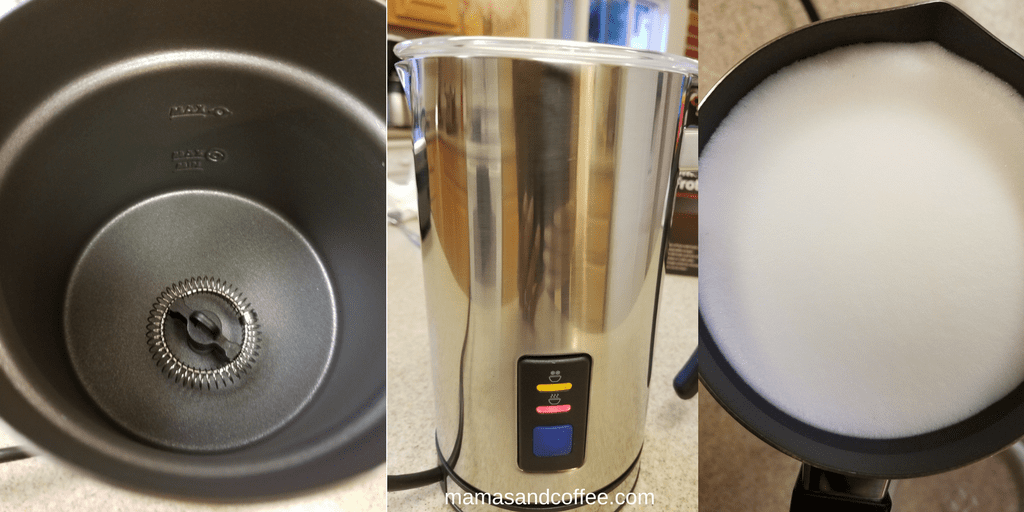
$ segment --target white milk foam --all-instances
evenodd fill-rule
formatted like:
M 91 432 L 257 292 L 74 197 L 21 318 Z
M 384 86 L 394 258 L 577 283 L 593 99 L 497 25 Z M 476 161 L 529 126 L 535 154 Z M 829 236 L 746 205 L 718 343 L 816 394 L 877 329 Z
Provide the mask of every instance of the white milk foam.
M 700 307 L 709 329 L 731 364 L 754 389 L 788 414 L 827 431 L 866 438 L 895 438 L 933 431 L 969 417 L 1003 397 L 1024 380 L 1024 100 L 1007 83 L 932 43 L 896 44 L 875 43 L 836 49 L 790 65 L 762 82 L 732 110 L 700 154 Z

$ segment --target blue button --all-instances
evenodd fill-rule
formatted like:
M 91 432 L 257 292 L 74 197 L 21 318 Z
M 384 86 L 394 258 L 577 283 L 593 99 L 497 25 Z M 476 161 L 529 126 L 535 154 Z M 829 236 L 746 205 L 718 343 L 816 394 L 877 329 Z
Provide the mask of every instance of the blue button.
M 566 455 L 572 451 L 572 439 L 573 429 L 572 425 L 560 425 L 558 426 L 538 426 L 533 429 L 533 454 L 538 457 L 550 457 Z

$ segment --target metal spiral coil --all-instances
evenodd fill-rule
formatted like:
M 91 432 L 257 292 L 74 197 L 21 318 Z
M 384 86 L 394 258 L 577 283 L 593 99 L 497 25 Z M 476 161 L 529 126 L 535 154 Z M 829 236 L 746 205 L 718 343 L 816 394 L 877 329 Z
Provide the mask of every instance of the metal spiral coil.
M 196 389 L 221 389 L 235 384 L 254 367 L 259 356 L 261 339 L 255 311 L 238 289 L 222 280 L 204 276 L 190 278 L 170 286 L 160 294 L 153 306 L 147 327 L 149 349 L 164 374 L 185 387 Z M 177 301 L 198 293 L 211 294 L 225 300 L 234 310 L 243 326 L 242 348 L 238 356 L 219 368 L 211 369 L 196 368 L 180 360 L 170 348 L 165 338 L 165 324 L 170 306 Z

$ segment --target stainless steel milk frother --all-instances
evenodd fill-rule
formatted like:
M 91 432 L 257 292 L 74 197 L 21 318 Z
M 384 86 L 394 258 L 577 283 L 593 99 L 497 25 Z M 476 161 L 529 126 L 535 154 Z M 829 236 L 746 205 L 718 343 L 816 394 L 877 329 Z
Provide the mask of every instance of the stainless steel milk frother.
M 413 134 L 435 395 L 437 452 L 449 492 L 515 493 L 629 491 L 636 481 L 643 438 L 665 227 L 671 206 L 682 89 L 696 72 L 696 61 L 632 49 L 563 41 L 460 37 L 417 40 L 398 44 L 400 70 L 413 117 Z M 485 508 L 522 509 L 521 505 L 493 503 Z M 585 505 L 580 501 L 546 510 L 561 510 Z M 611 510 L 594 504 L 586 510 Z

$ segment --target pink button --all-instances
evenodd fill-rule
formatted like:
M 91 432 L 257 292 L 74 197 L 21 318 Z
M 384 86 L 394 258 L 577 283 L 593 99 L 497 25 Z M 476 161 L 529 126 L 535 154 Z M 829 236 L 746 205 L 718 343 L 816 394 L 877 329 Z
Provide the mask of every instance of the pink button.
M 557 405 L 553 406 L 538 406 L 536 409 L 537 412 L 541 414 L 547 414 L 562 413 L 567 412 L 571 409 L 571 405 Z

